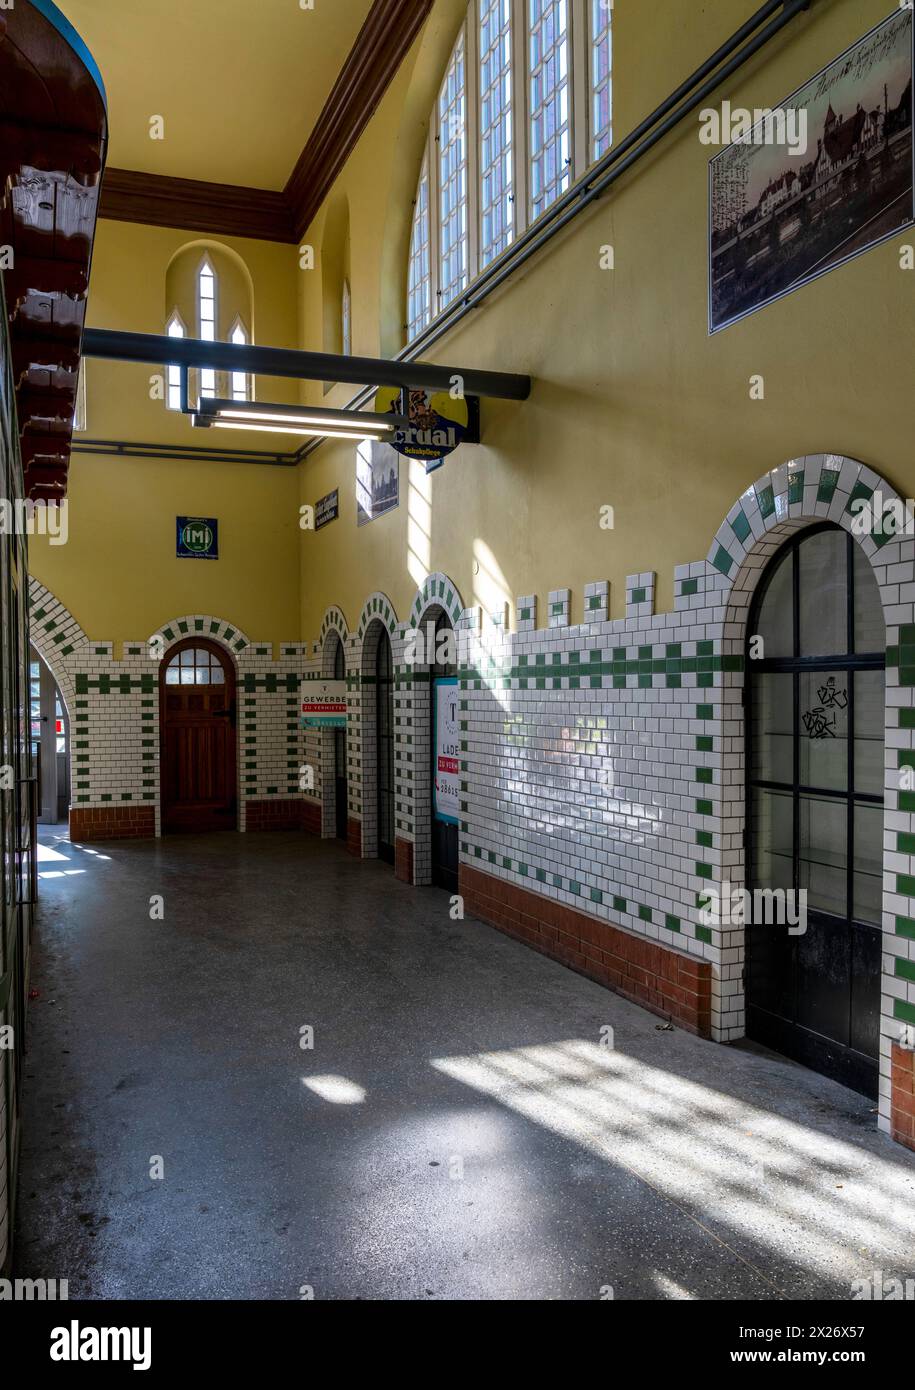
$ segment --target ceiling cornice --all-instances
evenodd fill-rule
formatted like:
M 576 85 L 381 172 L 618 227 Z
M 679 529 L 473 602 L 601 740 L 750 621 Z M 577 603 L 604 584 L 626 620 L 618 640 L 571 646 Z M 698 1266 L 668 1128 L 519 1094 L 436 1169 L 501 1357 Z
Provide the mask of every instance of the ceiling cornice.
M 434 0 L 375 0 L 283 192 L 108 168 L 103 180 L 100 214 L 103 218 L 290 243 L 302 238 L 380 102 L 431 9 Z
M 303 236 L 380 102 L 431 9 L 433 0 L 375 0 L 331 93 L 284 189 L 293 217 L 297 237 Z

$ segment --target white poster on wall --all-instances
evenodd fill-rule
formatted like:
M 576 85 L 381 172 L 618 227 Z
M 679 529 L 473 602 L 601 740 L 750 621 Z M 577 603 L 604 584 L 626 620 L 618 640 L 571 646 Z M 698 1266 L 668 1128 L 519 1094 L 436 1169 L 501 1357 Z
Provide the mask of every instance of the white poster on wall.
M 458 693 L 458 678 L 447 677 L 434 680 L 435 727 L 434 812 L 436 819 L 457 825 L 459 820 L 460 804 Z

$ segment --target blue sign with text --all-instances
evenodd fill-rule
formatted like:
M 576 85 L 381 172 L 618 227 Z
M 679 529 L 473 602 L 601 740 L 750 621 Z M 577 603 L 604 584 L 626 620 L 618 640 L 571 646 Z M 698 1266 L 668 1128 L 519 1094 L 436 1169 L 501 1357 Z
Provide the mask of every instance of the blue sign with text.
M 218 559 L 218 521 L 214 518 L 190 517 L 176 517 L 176 557 L 181 558 L 189 558 L 213 560 Z

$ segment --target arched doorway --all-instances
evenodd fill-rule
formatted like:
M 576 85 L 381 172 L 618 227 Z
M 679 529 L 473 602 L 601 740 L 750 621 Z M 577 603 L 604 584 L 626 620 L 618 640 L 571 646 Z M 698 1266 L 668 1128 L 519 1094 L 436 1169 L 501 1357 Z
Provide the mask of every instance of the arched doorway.
M 395 859 L 394 769 L 393 661 L 391 643 L 387 631 L 380 627 L 375 662 L 376 705 L 377 829 L 377 847 L 378 857 L 393 864 Z
M 231 657 L 217 644 L 193 636 L 171 647 L 160 665 L 160 715 L 162 826 L 164 832 L 195 832 L 237 828 L 236 731 L 236 676 Z
M 806 927 L 760 921 L 758 910 L 746 928 L 747 1035 L 867 1095 L 877 1095 L 880 1007 L 886 634 L 880 593 L 871 565 L 853 536 L 830 524 L 800 530 L 773 556 L 760 582 L 747 625 L 746 729 L 747 733 L 747 889 L 807 891 Z
M 68 820 L 70 800 L 70 734 L 68 713 L 55 677 L 35 648 L 30 647 L 30 722 L 34 772 L 38 790 L 38 821 L 44 824 L 62 824 Z
M 435 659 L 430 669 L 432 681 L 432 717 L 430 722 L 432 778 L 431 815 L 431 861 L 432 883 L 453 893 L 458 891 L 458 821 L 456 792 L 459 785 L 458 685 L 453 626 L 446 612 L 441 611 L 435 621 L 433 654 Z

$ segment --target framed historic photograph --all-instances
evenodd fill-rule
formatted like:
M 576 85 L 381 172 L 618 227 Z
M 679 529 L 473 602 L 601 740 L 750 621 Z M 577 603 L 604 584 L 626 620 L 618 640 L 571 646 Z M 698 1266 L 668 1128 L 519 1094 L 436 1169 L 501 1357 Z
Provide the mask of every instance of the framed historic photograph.
M 709 333 L 716 332 L 855 257 L 912 224 L 915 217 L 912 129 L 913 107 L 913 13 L 901 8 L 863 37 L 772 111 L 752 113 L 753 124 L 710 161 Z

